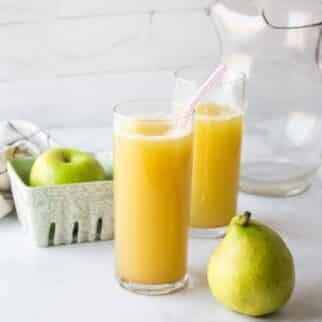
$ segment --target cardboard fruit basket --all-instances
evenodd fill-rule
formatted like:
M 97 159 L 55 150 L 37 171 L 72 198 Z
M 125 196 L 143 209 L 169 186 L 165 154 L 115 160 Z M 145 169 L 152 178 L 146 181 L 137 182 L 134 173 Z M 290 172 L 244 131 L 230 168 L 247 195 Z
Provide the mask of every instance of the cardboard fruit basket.
M 31 237 L 32 241 L 37 246 L 44 247 L 48 246 L 113 239 L 113 218 L 112 214 L 113 194 L 113 184 L 112 180 L 108 180 L 92 182 L 38 187 L 32 187 L 28 186 L 29 175 L 34 159 L 29 158 L 27 159 L 16 159 L 8 162 L 8 171 L 11 182 L 11 187 L 18 217 L 22 225 Z M 107 172 L 110 171 L 111 159 L 111 155 L 107 153 L 95 155 Z

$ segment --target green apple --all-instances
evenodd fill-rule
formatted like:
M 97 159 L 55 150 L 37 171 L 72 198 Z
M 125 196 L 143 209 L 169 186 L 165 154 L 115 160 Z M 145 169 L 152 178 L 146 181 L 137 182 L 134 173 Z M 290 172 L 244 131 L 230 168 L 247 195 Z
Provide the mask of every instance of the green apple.
M 89 154 L 79 151 L 67 148 L 53 148 L 43 153 L 37 158 L 32 167 L 30 174 L 29 182 L 30 186 L 37 186 L 52 185 L 85 182 L 103 180 L 106 178 L 105 172 L 103 168 L 97 160 Z
M 295 274 L 293 258 L 285 243 L 277 233 L 267 226 L 250 218 L 251 213 L 247 212 L 244 214 L 236 216 L 232 219 L 226 235 L 214 252 L 210 260 L 208 268 L 208 282 L 213 295 L 222 303 L 229 308 L 240 313 L 252 316 L 260 316 L 272 313 L 284 305 L 290 297 L 294 288 L 295 282 Z

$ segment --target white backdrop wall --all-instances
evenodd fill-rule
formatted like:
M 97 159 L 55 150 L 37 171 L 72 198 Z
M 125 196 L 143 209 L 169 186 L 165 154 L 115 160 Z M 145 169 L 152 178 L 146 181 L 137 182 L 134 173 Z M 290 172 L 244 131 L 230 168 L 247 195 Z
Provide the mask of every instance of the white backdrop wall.
M 113 105 L 123 100 L 139 98 L 152 98 L 169 96 L 171 92 L 171 72 L 181 67 L 207 61 L 216 64 L 221 58 L 221 45 L 210 9 L 217 0 L 0 0 L 0 120 L 11 119 L 28 119 L 37 123 L 44 129 L 85 127 L 103 127 L 111 125 L 111 109 Z M 259 97 L 255 99 L 260 102 L 260 89 L 267 90 L 267 82 L 272 83 L 269 76 L 265 84 L 253 84 L 257 87 L 250 90 Z M 261 60 L 266 63 L 265 68 L 269 73 L 275 57 L 269 57 Z M 249 1 L 267 1 L 265 0 L 228 0 L 236 3 L 243 8 Z M 303 4 L 303 0 L 289 0 L 291 7 L 295 2 Z M 322 16 L 322 0 L 306 0 L 320 3 L 320 11 Z M 279 49 L 271 48 L 270 52 L 279 55 Z M 276 0 L 269 0 L 269 3 L 281 3 Z
M 0 0 L 0 119 L 30 119 L 45 128 L 70 127 L 100 127 L 111 123 L 111 106 L 121 100 L 148 97 L 162 97 L 169 94 L 169 71 L 206 60 L 215 62 L 219 59 L 220 47 L 217 35 L 208 9 L 214 1 L 208 0 L 80 0 Z

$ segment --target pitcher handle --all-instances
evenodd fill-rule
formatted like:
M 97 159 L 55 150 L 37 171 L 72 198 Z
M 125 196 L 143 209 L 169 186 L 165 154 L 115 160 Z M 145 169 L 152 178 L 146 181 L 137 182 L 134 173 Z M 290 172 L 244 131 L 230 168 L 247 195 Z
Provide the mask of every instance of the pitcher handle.
M 274 29 L 283 30 L 293 30 L 306 28 L 321 27 L 322 27 L 322 21 L 310 24 L 307 24 L 295 26 L 282 26 L 276 25 L 270 22 L 265 13 L 265 11 L 263 8 L 261 11 L 261 15 L 265 23 L 270 27 Z

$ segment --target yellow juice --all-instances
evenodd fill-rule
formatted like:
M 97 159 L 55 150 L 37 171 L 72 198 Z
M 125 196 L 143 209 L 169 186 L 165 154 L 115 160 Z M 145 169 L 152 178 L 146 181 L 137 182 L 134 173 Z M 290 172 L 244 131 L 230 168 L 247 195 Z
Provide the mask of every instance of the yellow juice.
M 114 167 L 115 171 L 114 188 L 114 201 L 116 252 L 116 262 L 119 278 L 128 282 L 144 284 L 159 284 L 175 282 L 183 278 L 187 271 L 187 232 L 189 224 L 192 156 L 192 136 L 191 132 L 171 134 L 171 126 L 166 123 L 155 121 L 137 121 L 125 130 L 117 131 L 114 136 Z
M 194 142 L 192 186 L 191 221 L 191 226 L 197 228 L 213 228 L 227 225 L 236 213 L 237 196 L 239 179 L 240 156 L 242 133 L 242 113 L 229 107 L 221 106 L 210 103 L 204 103 L 198 105 L 196 109 L 194 129 Z

